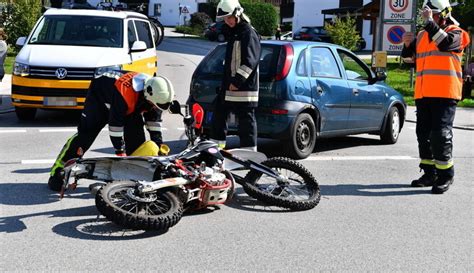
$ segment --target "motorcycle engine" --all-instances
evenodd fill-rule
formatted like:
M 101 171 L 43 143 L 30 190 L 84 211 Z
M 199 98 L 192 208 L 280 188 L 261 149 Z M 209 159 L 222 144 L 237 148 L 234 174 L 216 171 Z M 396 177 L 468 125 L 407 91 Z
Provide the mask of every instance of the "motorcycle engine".
M 227 178 L 225 174 L 221 172 L 218 168 L 210 168 L 202 165 L 200 167 L 201 176 L 199 180 L 200 184 L 200 188 L 202 189 L 200 198 L 201 206 L 204 207 L 204 206 L 222 204 L 226 201 L 229 193 L 233 185 L 231 180 Z

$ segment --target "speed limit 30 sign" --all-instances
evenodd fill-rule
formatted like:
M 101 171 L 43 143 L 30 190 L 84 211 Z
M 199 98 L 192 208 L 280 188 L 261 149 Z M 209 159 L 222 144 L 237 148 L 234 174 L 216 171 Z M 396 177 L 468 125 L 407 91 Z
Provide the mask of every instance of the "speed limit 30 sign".
M 413 8 L 412 10 L 414 0 L 385 0 L 384 16 L 384 20 L 411 20 L 413 15 Z

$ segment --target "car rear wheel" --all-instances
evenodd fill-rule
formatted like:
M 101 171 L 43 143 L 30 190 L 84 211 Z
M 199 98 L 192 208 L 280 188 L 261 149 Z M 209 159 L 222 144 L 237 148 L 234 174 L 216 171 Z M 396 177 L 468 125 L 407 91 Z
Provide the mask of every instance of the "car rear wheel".
M 401 125 L 399 111 L 397 107 L 393 106 L 391 108 L 387 117 L 385 128 L 381 135 L 380 135 L 382 143 L 389 144 L 393 144 L 397 142 L 399 136 L 400 130 L 400 123 Z
M 37 109 L 35 108 L 25 108 L 15 107 L 15 111 L 18 119 L 21 120 L 33 120 L 35 117 Z
M 217 38 L 218 42 L 225 42 L 225 35 L 221 33 L 219 34 L 218 34 Z
M 313 152 L 316 142 L 316 127 L 313 118 L 307 113 L 303 113 L 298 115 L 293 125 L 288 143 L 286 146 L 285 144 L 287 155 L 295 159 L 302 159 L 307 157 Z

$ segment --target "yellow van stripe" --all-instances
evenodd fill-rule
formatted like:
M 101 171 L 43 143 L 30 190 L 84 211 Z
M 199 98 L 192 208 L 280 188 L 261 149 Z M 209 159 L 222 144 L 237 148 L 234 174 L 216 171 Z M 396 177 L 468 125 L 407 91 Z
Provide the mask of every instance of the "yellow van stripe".
M 152 75 L 157 72 L 157 65 L 156 67 L 157 57 L 155 56 L 153 57 L 147 58 L 139 60 L 137 60 L 133 62 L 128 64 L 124 64 L 123 67 L 124 70 L 133 71 L 144 73 L 151 75 Z
M 84 109 L 84 107 L 83 105 L 79 106 L 45 106 L 37 104 L 33 104 L 23 103 L 12 102 L 13 107 L 14 106 L 23 107 L 33 108 L 48 109 L 75 109 L 79 110 Z
M 32 101 L 43 101 L 44 99 L 44 97 L 42 96 L 32 96 L 22 95 L 12 94 L 11 97 L 13 99 L 27 100 Z M 85 102 L 85 98 L 76 98 L 76 101 L 79 102 Z
M 13 75 L 12 78 L 12 84 L 14 85 L 30 87 L 51 88 L 63 88 L 84 89 L 88 89 L 91 81 L 89 80 L 57 80 L 43 79 L 29 78 L 17 76 Z

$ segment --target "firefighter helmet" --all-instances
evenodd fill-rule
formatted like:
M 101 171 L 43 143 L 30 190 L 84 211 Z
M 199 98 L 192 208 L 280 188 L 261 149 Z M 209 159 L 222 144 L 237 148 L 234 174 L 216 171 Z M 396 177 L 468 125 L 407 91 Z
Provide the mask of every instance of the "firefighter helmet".
M 146 99 L 157 106 L 162 109 L 167 109 L 172 101 L 174 97 L 174 89 L 170 80 L 165 77 L 161 76 L 152 77 L 147 79 L 144 85 L 144 94 Z
M 451 5 L 449 0 L 424 0 L 423 5 L 423 7 L 427 6 L 428 7 L 434 12 L 432 13 L 440 13 L 442 19 L 450 19 L 454 24 L 459 25 L 459 24 L 451 15 L 452 5 Z
M 237 17 L 241 16 L 244 10 L 240 4 L 238 0 L 221 0 L 217 6 L 217 13 L 216 18 L 219 19 L 232 15 Z

